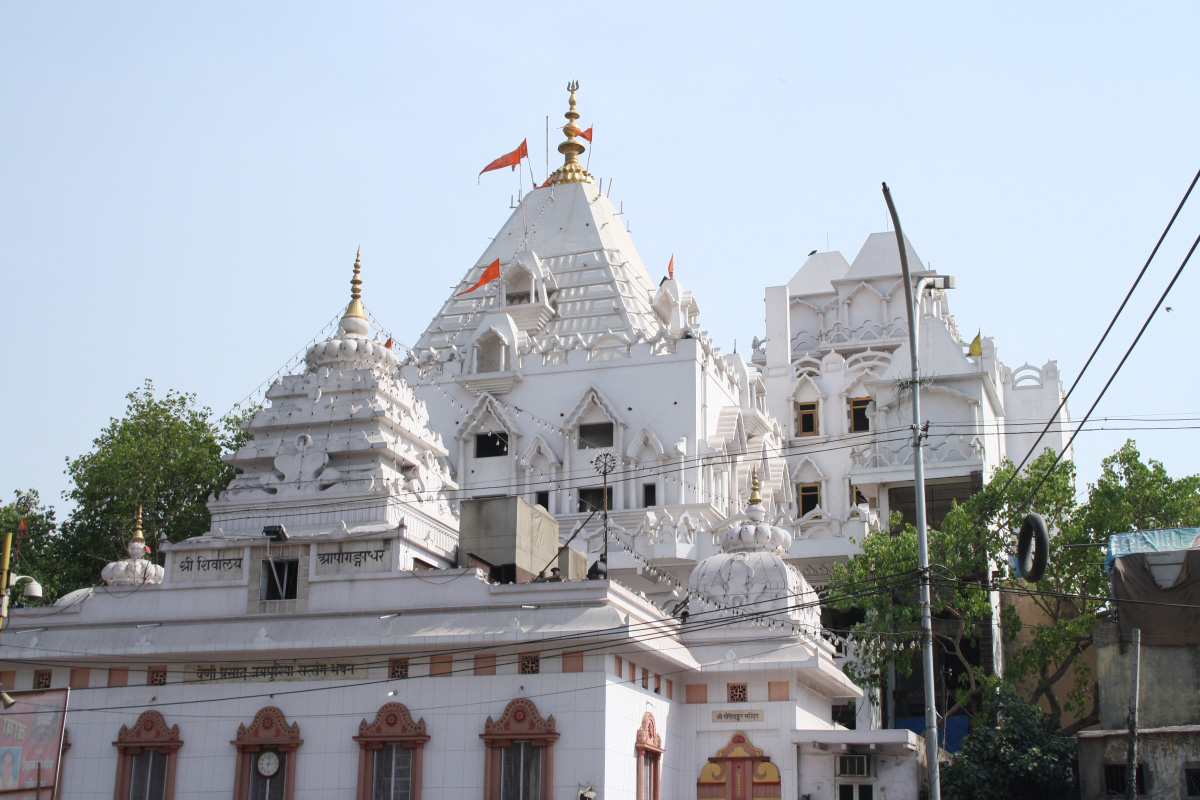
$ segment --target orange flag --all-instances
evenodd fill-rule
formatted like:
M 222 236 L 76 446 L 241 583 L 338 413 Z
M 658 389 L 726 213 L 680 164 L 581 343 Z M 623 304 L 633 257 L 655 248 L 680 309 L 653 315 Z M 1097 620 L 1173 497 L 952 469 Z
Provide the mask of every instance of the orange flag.
M 669 273 L 669 279 L 674 279 L 674 258 L 672 253 L 668 269 Z
M 515 150 L 496 159 L 487 165 L 479 174 L 509 166 L 514 170 L 521 160 L 528 157 L 527 140 L 523 140 L 520 146 Z
M 585 139 L 589 142 L 593 142 L 593 127 L 589 127 L 588 129 L 580 133 L 580 137 Z
M 467 294 L 489 283 L 498 279 L 500 275 L 500 259 L 496 258 L 485 270 L 479 281 L 475 285 L 468 289 L 455 295 L 456 297 Z

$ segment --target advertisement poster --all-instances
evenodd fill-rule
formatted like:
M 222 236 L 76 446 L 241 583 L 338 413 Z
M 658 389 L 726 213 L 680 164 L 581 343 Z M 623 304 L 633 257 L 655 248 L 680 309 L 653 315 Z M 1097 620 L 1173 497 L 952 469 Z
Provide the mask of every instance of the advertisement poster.
M 16 703 L 10 708 L 0 710 L 0 800 L 53 800 L 58 777 L 68 693 L 67 689 L 32 692 L 10 693 Z

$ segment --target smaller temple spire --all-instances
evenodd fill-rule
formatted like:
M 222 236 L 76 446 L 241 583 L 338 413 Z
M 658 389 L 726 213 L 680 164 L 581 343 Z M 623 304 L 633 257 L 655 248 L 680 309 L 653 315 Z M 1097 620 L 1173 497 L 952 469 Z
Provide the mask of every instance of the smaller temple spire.
M 361 299 L 361 246 L 356 255 L 351 282 L 351 299 L 341 321 L 341 329 L 347 333 L 353 333 L 365 335 L 369 332 L 369 324 L 364 306 Z
M 576 109 L 577 102 L 576 95 L 579 86 L 578 81 L 573 81 L 568 84 L 567 88 L 570 93 L 569 102 L 569 109 L 564 115 L 568 121 L 563 130 L 568 138 L 556 148 L 565 156 L 564 165 L 554 172 L 547 180 L 547 185 L 552 186 L 573 183 L 594 183 L 593 178 L 579 162 L 579 156 L 585 152 L 585 146 L 579 141 L 581 130 L 576 123 L 580 116 Z
M 133 537 L 133 541 L 145 542 L 143 532 L 143 509 L 141 504 L 139 503 L 137 507 L 135 530 Z

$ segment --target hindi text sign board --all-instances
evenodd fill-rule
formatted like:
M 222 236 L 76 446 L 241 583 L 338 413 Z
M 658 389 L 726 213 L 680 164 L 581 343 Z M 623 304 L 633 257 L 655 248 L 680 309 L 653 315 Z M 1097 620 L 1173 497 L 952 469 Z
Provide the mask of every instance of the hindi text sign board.
M 171 579 L 172 583 L 211 581 L 229 581 L 242 580 L 244 572 L 244 550 L 240 548 L 232 549 L 184 551 L 174 554 Z
M 232 683 L 329 680 L 365 680 L 368 676 L 369 663 L 366 659 L 342 660 L 302 660 L 271 663 L 217 663 L 184 665 L 184 683 Z
M 735 723 L 754 722 L 762 722 L 765 718 L 765 712 L 762 710 L 751 710 L 741 711 L 723 710 L 723 711 L 712 711 L 712 720 L 714 723 L 721 722 L 731 722 Z
M 391 571 L 392 567 L 392 540 L 352 540 L 336 542 L 324 542 L 317 545 L 316 562 L 316 575 L 353 574 Z
M 0 710 L 0 798 L 7 800 L 49 798 L 54 795 L 58 779 L 68 689 L 35 692 L 11 693 L 15 703 L 11 708 Z

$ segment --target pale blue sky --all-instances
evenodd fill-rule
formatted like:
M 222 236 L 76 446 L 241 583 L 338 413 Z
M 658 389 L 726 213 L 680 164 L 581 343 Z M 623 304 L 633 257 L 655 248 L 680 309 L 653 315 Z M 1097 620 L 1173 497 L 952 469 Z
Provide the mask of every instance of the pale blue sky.
M 561 125 L 567 80 L 579 79 L 581 122 L 597 129 L 591 172 L 612 181 L 643 259 L 656 274 L 675 253 L 678 277 L 700 300 L 703 324 L 726 350 L 763 333 L 763 288 L 787 282 L 809 251 L 830 246 L 851 260 L 869 233 L 886 227 L 880 181 L 892 186 L 907 234 L 923 259 L 959 280 L 950 304 L 964 333 L 992 335 L 1009 367 L 1055 358 L 1072 381 L 1200 164 L 1196 47 L 1197 3 L 550 3 L 40 2 L 0 2 L 0 292 L 10 364 L 0 402 L 5 457 L 0 463 L 0 491 L 32 487 L 61 507 L 63 458 L 80 454 L 141 380 L 195 393 L 220 414 L 266 379 L 343 307 L 355 248 L 362 244 L 367 306 L 403 341 L 412 343 L 506 218 L 518 181 L 508 171 L 475 178 L 481 166 L 528 137 L 536 176 L 544 179 L 545 117 Z M 1193 341 L 1200 277 L 1191 265 L 1097 413 L 1200 417 Z M 1200 228 L 1200 196 L 1184 213 L 1113 338 L 1072 402 L 1076 418 L 1090 404 Z M 1129 434 L 1176 475 L 1200 472 L 1196 430 L 1083 433 L 1075 453 L 1085 480 Z

